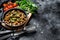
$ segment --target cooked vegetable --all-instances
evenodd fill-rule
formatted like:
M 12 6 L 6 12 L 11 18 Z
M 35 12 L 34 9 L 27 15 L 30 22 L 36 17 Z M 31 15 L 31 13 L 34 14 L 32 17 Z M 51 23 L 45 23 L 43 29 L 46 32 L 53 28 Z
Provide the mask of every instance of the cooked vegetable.
M 4 11 L 7 10 L 8 10 L 7 6 L 4 10 Z
M 29 12 L 34 13 L 37 9 L 37 5 L 35 4 L 30 0 L 19 0 L 21 1 L 17 0 L 16 3 L 20 5 L 16 8 L 19 8 L 25 10 L 27 12 Z
M 5 3 L 3 5 L 4 6 L 4 11 L 7 11 L 9 9 L 13 8 L 17 6 L 17 4 L 16 3 L 12 3 L 12 2 Z M 7 10 L 6 9 L 7 9 Z
M 18 4 L 14 3 L 13 6 L 16 7 L 17 5 Z
M 13 6 L 11 5 L 8 6 L 11 8 L 13 8 Z
M 4 3 L 3 6 L 6 7 L 8 5 Z
M 9 2 L 7 3 L 12 5 L 14 3 L 11 2 Z
M 11 10 L 13 11 L 10 11 L 5 15 L 4 19 L 5 23 L 11 26 L 14 26 L 21 25 L 26 22 L 27 18 L 25 14 L 22 12 L 18 10 Z

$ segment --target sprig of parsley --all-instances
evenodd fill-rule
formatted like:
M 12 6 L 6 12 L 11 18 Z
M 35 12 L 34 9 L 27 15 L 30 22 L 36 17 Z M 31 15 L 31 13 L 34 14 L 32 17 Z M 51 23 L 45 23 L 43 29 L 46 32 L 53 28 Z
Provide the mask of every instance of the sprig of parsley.
M 35 13 L 35 12 L 38 8 L 36 4 L 35 4 L 30 0 L 20 0 L 22 1 L 17 1 L 15 2 L 19 5 L 18 8 L 25 10 L 28 14 L 30 12 L 31 13 Z

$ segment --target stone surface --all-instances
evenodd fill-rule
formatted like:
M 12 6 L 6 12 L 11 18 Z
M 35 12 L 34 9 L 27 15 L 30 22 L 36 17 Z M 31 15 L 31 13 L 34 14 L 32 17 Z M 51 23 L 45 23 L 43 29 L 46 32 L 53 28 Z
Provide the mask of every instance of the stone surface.
M 17 39 L 22 40 L 60 40 L 60 0 L 33 0 L 33 2 L 35 2 L 39 7 L 37 11 L 39 12 L 33 15 L 31 20 L 28 26 L 32 27 L 35 26 L 37 31 L 33 36 L 33 34 L 31 35 L 24 36 L 20 37 L 20 35 L 18 39 L 16 37 L 16 40 L 19 40 Z M 8 38 L 7 40 L 9 40 Z

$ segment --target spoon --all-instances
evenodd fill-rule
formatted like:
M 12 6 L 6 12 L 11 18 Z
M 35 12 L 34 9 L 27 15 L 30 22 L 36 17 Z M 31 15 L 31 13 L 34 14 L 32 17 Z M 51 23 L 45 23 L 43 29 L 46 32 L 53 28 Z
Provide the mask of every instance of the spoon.
M 20 32 L 16 33 L 18 32 L 14 33 L 15 38 L 16 37 L 18 37 L 16 36 L 26 33 L 30 34 L 28 33 L 35 33 L 36 32 L 35 28 L 36 30 L 36 27 L 31 27 L 27 29 L 28 28 L 26 28 Z M 13 33 L 10 33 L 10 34 L 0 37 L 1 40 L 2 40 L 9 37 L 13 36 Z M 5 33 L 11 32 L 13 32 L 8 30 L 4 32 L 7 32 Z

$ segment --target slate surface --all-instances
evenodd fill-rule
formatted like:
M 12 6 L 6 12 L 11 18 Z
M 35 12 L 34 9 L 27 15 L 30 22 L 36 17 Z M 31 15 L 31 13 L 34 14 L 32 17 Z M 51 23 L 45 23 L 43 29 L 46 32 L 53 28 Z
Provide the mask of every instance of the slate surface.
M 60 40 L 60 0 L 33 0 L 33 2 L 35 2 L 39 6 L 39 9 L 37 10 L 39 12 L 33 15 L 32 19 L 31 18 L 30 25 L 28 26 L 32 27 L 35 26 L 37 31 L 34 35 L 32 34 L 32 35 L 28 35 L 28 36 L 22 36 L 22 37 L 19 36 L 19 38 L 15 40 Z M 6 39 L 6 40 L 10 40 L 10 38 Z M 3 0 L 1 0 L 2 2 Z M 2 3 L 0 2 L 0 3 Z M 5 0 L 4 1 L 5 1 Z

